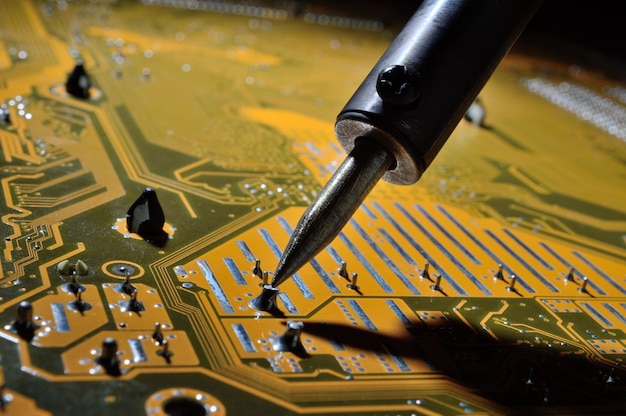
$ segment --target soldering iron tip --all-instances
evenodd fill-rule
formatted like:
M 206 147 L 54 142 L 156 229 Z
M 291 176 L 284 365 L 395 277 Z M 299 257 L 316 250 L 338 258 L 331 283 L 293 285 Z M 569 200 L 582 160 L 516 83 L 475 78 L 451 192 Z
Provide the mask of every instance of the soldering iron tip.
M 395 158 L 385 146 L 372 139 L 361 138 L 313 202 L 307 209 L 298 223 L 276 269 L 271 285 L 276 287 L 295 273 L 333 240 L 348 221 L 374 186 L 387 170 L 391 168 L 395 162 Z

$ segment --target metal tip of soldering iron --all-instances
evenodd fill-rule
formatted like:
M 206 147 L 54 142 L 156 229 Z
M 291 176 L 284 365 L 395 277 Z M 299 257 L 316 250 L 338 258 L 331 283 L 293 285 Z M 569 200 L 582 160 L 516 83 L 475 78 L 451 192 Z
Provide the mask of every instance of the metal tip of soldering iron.
M 372 139 L 358 138 L 354 148 L 303 215 L 296 227 L 275 271 L 271 286 L 276 287 L 289 278 L 323 249 L 336 237 L 374 186 L 386 171 L 392 167 L 395 162 L 393 155 L 381 144 Z

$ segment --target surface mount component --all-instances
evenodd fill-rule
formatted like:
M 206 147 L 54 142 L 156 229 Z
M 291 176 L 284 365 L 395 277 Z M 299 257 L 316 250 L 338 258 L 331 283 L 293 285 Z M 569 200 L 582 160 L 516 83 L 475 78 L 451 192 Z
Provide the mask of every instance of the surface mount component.
M 120 361 L 118 357 L 118 345 L 116 340 L 111 337 L 106 337 L 102 342 L 101 352 L 99 357 L 95 360 L 97 364 L 101 366 L 105 371 L 109 375 L 114 376 L 118 376 L 121 374 L 120 367 Z
M 23 301 L 18 304 L 15 319 L 11 325 L 11 329 L 26 341 L 30 341 L 33 339 L 35 332 L 38 327 L 33 320 L 33 305 L 28 301 Z
M 83 61 L 78 61 L 69 75 L 65 84 L 65 88 L 67 93 L 77 98 L 84 99 L 89 99 L 90 97 L 91 80 L 85 69 Z
M 167 235 L 163 229 L 165 222 L 165 216 L 154 189 L 150 188 L 146 188 L 128 210 L 126 217 L 126 223 L 128 231 L 137 234 L 149 242 L 162 243 L 167 239 Z

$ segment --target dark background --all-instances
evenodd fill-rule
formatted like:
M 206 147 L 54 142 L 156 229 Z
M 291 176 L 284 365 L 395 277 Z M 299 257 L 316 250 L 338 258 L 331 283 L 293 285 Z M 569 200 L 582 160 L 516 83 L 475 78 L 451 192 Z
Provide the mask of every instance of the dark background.
M 601 67 L 620 79 L 626 79 L 626 2 L 622 0 L 544 0 L 539 10 L 520 38 L 516 48 L 533 48 L 533 52 L 568 59 L 575 63 Z M 357 2 L 349 1 L 314 0 L 300 3 L 304 9 L 316 12 L 366 18 L 379 20 L 391 27 L 400 27 L 411 15 L 423 0 L 362 0 Z M 503 0 L 507 1 L 526 1 L 524 0 Z
M 521 37 L 520 41 L 537 43 L 541 41 L 548 52 L 559 54 L 563 53 L 587 61 L 586 63 L 610 68 L 615 73 L 626 79 L 626 2 L 618 0 L 594 0 L 590 1 L 570 0 L 544 0 L 543 5 L 529 25 L 525 34 Z

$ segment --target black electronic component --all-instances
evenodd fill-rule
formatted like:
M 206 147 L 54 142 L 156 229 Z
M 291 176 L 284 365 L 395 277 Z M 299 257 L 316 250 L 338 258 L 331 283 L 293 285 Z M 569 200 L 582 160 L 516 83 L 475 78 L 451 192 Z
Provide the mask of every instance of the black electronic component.
M 17 309 L 16 318 L 11 326 L 12 330 L 16 333 L 23 339 L 29 342 L 34 338 L 35 331 L 38 327 L 33 320 L 33 305 L 28 301 L 23 301 L 18 304 Z
M 85 69 L 82 61 L 78 61 L 67 79 L 65 86 L 67 93 L 77 98 L 84 99 L 89 99 L 90 95 L 91 81 Z
M 117 356 L 118 346 L 117 342 L 113 337 L 108 337 L 103 340 L 101 355 L 94 361 L 104 369 L 106 373 L 112 376 L 117 376 L 121 374 L 120 367 L 120 361 Z
M 167 238 L 167 234 L 163 229 L 165 222 L 165 218 L 163 210 L 158 200 L 155 190 L 151 188 L 146 188 L 135 202 L 131 206 L 126 215 L 127 227 L 128 231 L 139 235 L 147 241 L 157 244 L 163 244 Z

